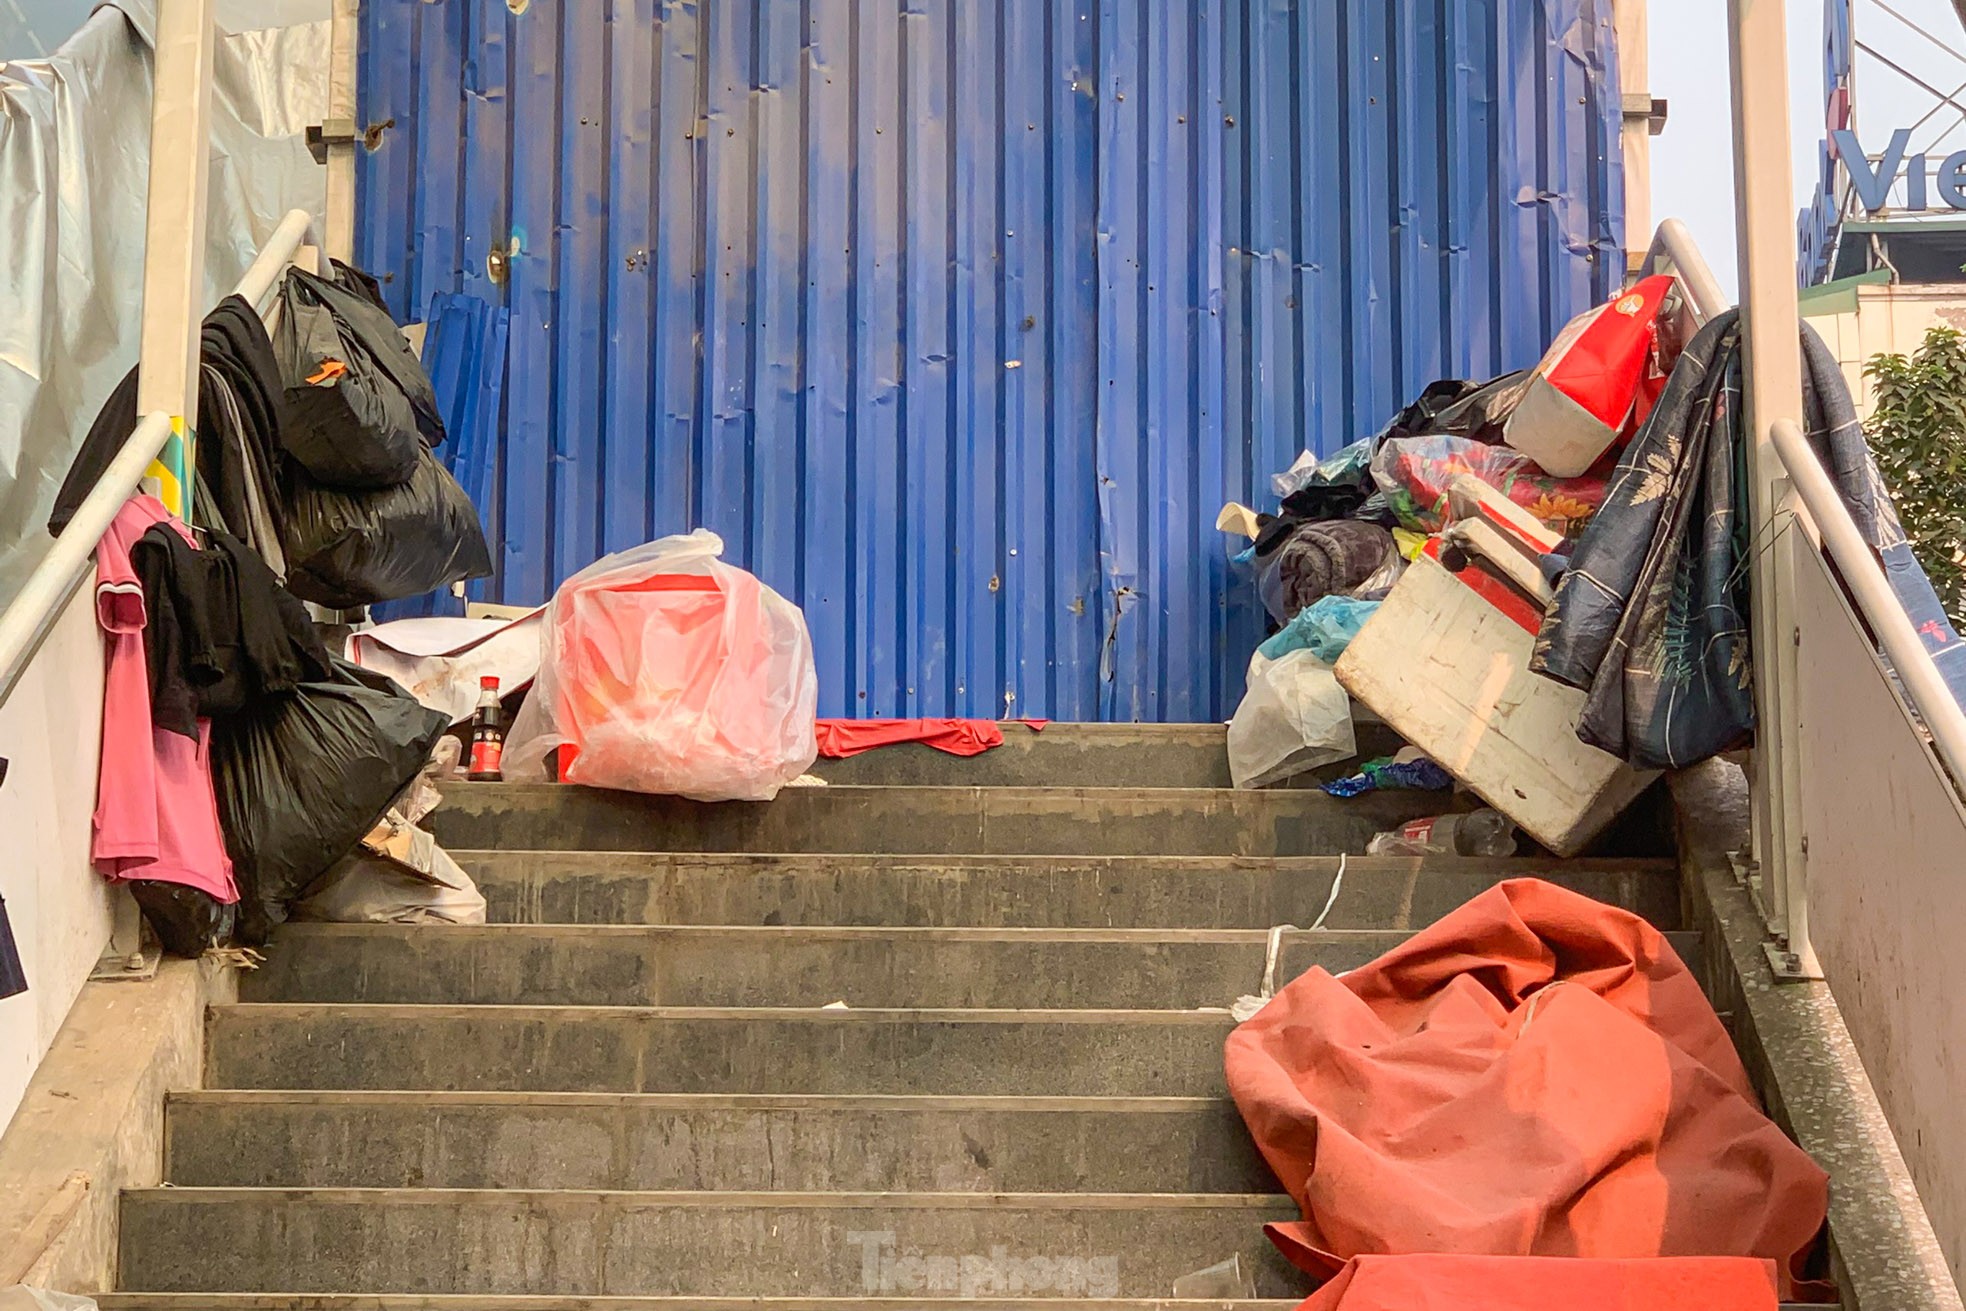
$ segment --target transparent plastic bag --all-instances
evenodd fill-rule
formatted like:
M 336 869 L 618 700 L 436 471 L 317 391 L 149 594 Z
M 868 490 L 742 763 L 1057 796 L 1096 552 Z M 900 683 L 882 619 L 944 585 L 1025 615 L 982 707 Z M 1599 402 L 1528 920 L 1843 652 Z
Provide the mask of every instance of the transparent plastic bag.
M 563 583 L 547 609 L 539 679 L 509 733 L 504 759 L 507 780 L 546 777 L 546 761 L 557 750 L 561 781 L 707 801 L 770 800 L 816 761 L 817 679 L 809 633 L 800 610 L 746 571 L 721 563 L 723 543 L 715 534 L 702 530 L 656 541 L 605 558 Z
M 1227 747 L 1233 782 L 1237 788 L 1259 788 L 1285 780 L 1307 770 L 1353 757 L 1357 751 L 1349 696 L 1338 683 L 1330 667 L 1308 649 L 1289 650 L 1274 661 L 1258 653 L 1250 662 L 1247 691 L 1228 728 Z
M 1561 537 L 1575 538 L 1605 501 L 1611 470 L 1609 462 L 1576 478 L 1556 478 L 1546 473 L 1528 457 L 1508 447 L 1486 445 L 1459 437 L 1428 435 L 1385 442 L 1373 459 L 1372 474 L 1402 527 L 1436 534 L 1454 518 L 1447 491 L 1459 475 L 1471 474 L 1493 487 Z

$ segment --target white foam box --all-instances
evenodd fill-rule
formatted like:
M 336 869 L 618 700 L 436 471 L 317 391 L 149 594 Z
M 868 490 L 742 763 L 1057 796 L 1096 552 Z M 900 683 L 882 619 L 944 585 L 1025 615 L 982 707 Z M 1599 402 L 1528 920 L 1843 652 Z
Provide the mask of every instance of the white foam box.
M 1535 637 L 1521 623 L 1535 613 L 1527 601 L 1509 599 L 1495 579 L 1480 580 L 1498 600 L 1492 601 L 1440 564 L 1433 545 L 1406 571 L 1375 615 L 1366 623 L 1334 668 L 1337 679 L 1348 692 L 1535 840 L 1562 857 L 1577 854 L 1656 778 L 1578 740 L 1576 732 L 1586 695 L 1529 671 Z M 1515 608 L 1514 618 L 1498 605 Z

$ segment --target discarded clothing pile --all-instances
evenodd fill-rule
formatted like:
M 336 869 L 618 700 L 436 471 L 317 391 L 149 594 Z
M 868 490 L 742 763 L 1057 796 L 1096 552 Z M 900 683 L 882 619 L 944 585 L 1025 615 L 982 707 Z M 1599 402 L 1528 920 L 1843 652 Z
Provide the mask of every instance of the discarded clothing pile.
M 105 877 L 128 884 L 167 949 L 188 956 L 228 942 L 257 947 L 313 886 L 383 828 L 398 797 L 420 776 L 449 720 L 422 707 L 393 683 L 329 656 L 299 597 L 346 605 L 381 598 L 407 579 L 437 587 L 488 563 L 475 509 L 442 491 L 448 479 L 427 448 L 442 437 L 426 376 L 363 274 L 338 264 L 331 280 L 292 270 L 277 350 L 253 306 L 235 296 L 218 305 L 203 325 L 199 419 L 188 484 L 160 488 L 188 512 L 181 520 L 157 496 L 141 491 L 124 505 L 97 548 L 97 616 L 106 644 L 103 744 L 91 857 Z M 49 528 L 59 533 L 107 469 L 136 424 L 134 373 L 105 404 L 63 487 Z M 321 526 L 336 517 L 347 530 L 327 545 Z M 462 889 L 448 887 L 432 900 L 462 907 Z
M 199 507 L 199 524 L 233 531 L 261 556 L 278 577 L 286 574 L 282 543 L 286 527 L 279 477 L 283 385 L 271 344 L 259 316 L 244 299 L 235 295 L 222 300 L 204 320 L 201 335 L 201 368 L 193 504 Z M 48 527 L 59 536 L 137 425 L 137 373 L 132 368 L 100 410 L 59 493 Z
M 1536 643 L 1534 670 L 1587 694 L 1577 732 L 1583 741 L 1646 768 L 1680 768 L 1751 742 L 1755 724 L 1748 526 L 1741 335 L 1738 311 L 1729 311 L 1706 325 L 1681 356 L 1662 399 L 1621 460 L 1599 514 L 1564 560 Z M 1841 368 L 1812 327 L 1802 325 L 1806 435 L 1865 539 L 1888 563 L 1887 575 L 1908 611 L 1933 617 L 1921 630 L 1933 650 L 1956 648 L 1958 641 L 1911 551 L 1865 441 Z
M 1805 1287 L 1827 1204 L 1827 1176 L 1760 1111 L 1744 1068 L 1700 986 L 1659 932 L 1634 915 L 1537 880 L 1512 880 L 1491 889 L 1371 964 L 1338 978 L 1316 968 L 1287 985 L 1227 1039 L 1225 1062 L 1229 1088 L 1261 1152 L 1303 1212 L 1302 1221 L 1269 1226 L 1271 1240 L 1300 1269 L 1327 1279 L 1358 1257 L 1376 1258 L 1342 1276 L 1351 1285 L 1393 1290 L 1416 1278 L 1440 1298 L 1438 1256 L 1586 1258 L 1625 1266 L 1591 1271 L 1571 1261 L 1513 1266 L 1507 1282 L 1519 1300 L 1442 1305 L 1558 1306 L 1599 1304 L 1566 1292 L 1685 1279 L 1686 1269 L 1651 1263 L 1657 1257 L 1733 1257 L 1696 1281 L 1706 1291 L 1749 1288 L 1755 1300 L 1702 1305 L 1769 1305 L 1760 1288 L 1771 1262 L 1784 1295 Z M 1350 1310 L 1411 1305 L 1384 1297 L 1333 1295 L 1309 1305 Z M 1478 1278 L 1478 1267 L 1461 1267 L 1455 1278 Z

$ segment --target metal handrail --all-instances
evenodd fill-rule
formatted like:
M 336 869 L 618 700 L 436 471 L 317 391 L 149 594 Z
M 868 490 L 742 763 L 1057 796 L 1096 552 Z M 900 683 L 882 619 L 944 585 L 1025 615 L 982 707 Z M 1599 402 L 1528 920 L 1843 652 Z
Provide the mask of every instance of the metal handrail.
M 1896 671 L 1905 695 L 1925 723 L 1937 751 L 1957 786 L 1966 790 L 1966 718 L 1872 551 L 1801 429 L 1793 421 L 1781 420 L 1771 426 L 1771 443 L 1803 507 L 1839 571 L 1850 596 Z M 1679 219 L 1667 219 L 1659 225 L 1644 265 L 1649 272 L 1675 271 L 1685 286 L 1696 317 L 1703 323 L 1726 308 L 1726 299 L 1690 232 Z
M 1685 288 L 1696 320 L 1702 325 L 1729 308 L 1729 301 L 1683 220 L 1668 218 L 1660 223 L 1643 266 L 1650 272 L 1675 272 Z
M 133 489 L 171 437 L 171 417 L 160 412 L 143 415 L 127 440 L 78 507 L 66 528 L 38 563 L 15 598 L 0 615 L 0 705 L 7 700 L 64 609 L 85 580 L 94 551 Z M 234 289 L 264 317 L 281 273 L 304 240 L 313 221 L 305 211 L 291 210 L 282 220 Z
M 1890 584 L 1884 571 L 1798 425 L 1786 419 L 1772 424 L 1771 439 L 1797 493 L 1841 575 L 1848 592 L 1888 656 L 1908 700 L 1923 719 L 1937 751 L 1958 786 L 1966 786 L 1966 712 L 1962 710 Z

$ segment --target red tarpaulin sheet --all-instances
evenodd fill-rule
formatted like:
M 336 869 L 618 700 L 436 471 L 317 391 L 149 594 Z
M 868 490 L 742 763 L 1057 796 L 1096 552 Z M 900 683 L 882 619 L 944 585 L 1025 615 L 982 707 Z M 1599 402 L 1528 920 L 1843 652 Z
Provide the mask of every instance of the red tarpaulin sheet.
M 876 748 L 905 743 L 920 743 L 955 756 L 975 756 L 1003 744 L 1002 729 L 993 721 L 953 719 L 867 719 L 863 720 L 819 720 L 817 726 L 820 757 L 831 759 L 847 758 Z
M 1539 1257 L 1418 1255 L 1358 1257 L 1303 1305 L 1298 1311 L 1745 1311 L 1777 1311 L 1776 1273 L 1771 1263 L 1744 1258 L 1660 1258 L 1624 1261 Z
M 1826 1211 L 1827 1176 L 1762 1113 L 1727 1034 L 1697 983 L 1658 931 L 1636 916 L 1540 881 L 1515 879 L 1493 888 L 1375 962 L 1338 979 L 1318 968 L 1296 979 L 1227 1040 L 1226 1067 L 1230 1089 L 1262 1152 L 1305 1214 L 1303 1222 L 1270 1226 L 1271 1237 L 1293 1263 L 1326 1276 L 1358 1254 L 1443 1253 L 1595 1257 L 1750 1256 L 1776 1261 L 1787 1277 L 1813 1245 Z

